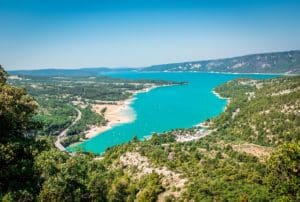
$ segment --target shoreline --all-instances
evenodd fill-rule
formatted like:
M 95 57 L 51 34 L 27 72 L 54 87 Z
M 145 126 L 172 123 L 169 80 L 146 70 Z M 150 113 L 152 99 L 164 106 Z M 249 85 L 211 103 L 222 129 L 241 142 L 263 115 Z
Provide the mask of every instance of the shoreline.
M 106 125 L 97 126 L 93 126 L 90 130 L 85 131 L 85 139 L 89 139 L 94 137 L 118 125 L 119 125 L 132 122 L 135 120 L 135 115 L 133 110 L 130 106 L 132 103 L 134 99 L 133 98 L 129 98 L 123 101 L 117 101 L 113 103 L 109 104 L 93 104 L 92 107 L 93 111 L 97 113 L 98 114 L 104 115 L 104 119 L 107 121 Z M 105 110 L 104 114 L 100 111 Z
M 195 133 L 191 134 L 180 135 L 176 135 L 176 142 L 187 142 L 197 140 L 209 135 L 214 131 L 217 129 L 211 129 L 212 121 L 208 117 L 209 121 L 206 120 L 199 123 L 191 127 L 192 128 L 196 128 L 196 130 Z M 220 113 L 222 113 L 226 110 L 229 105 L 231 101 L 231 99 L 229 98 L 223 97 L 218 93 L 214 90 L 212 90 L 211 93 L 215 95 L 217 98 L 228 101 L 226 103 L 226 104 L 223 109 Z M 201 128 L 197 129 L 199 127 Z
M 214 90 L 210 91 L 217 97 L 220 99 L 225 100 L 227 101 L 226 106 L 225 104 L 224 108 L 222 112 L 226 111 L 226 110 L 228 106 L 231 102 L 231 99 L 229 98 L 223 97 L 218 93 Z
M 188 134 L 176 136 L 176 142 L 187 142 L 197 140 L 209 135 L 214 131 L 217 129 L 212 129 L 210 128 L 212 124 L 211 118 L 207 118 L 210 120 L 208 121 L 206 120 L 199 123 L 193 126 L 192 128 L 196 127 L 194 128 L 201 127 L 193 134 Z M 226 104 L 221 112 L 222 113 L 226 110 L 229 105 L 231 101 L 231 99 L 229 98 L 223 97 L 218 93 L 214 90 L 212 90 L 211 93 L 215 95 L 217 98 L 228 101 L 226 103 Z
M 99 114 L 104 114 L 104 118 L 108 121 L 106 125 L 100 126 L 94 126 L 89 129 L 90 130 L 85 131 L 85 137 L 84 141 L 90 139 L 99 135 L 119 125 L 120 125 L 133 122 L 136 118 L 136 115 L 134 110 L 131 106 L 134 101 L 135 99 L 136 101 L 136 95 L 140 94 L 141 93 L 146 93 L 154 89 L 162 87 L 171 86 L 173 85 L 153 85 L 146 88 L 132 92 L 132 94 L 128 99 L 121 101 L 115 101 L 114 103 L 106 104 L 95 104 L 92 106 L 93 110 L 94 111 Z M 100 112 L 105 108 L 106 108 L 104 113 Z
M 218 98 L 224 100 L 228 101 L 227 102 L 225 106 L 224 107 L 224 108 L 221 113 L 224 112 L 227 108 L 231 101 L 231 99 L 230 98 L 222 97 L 219 93 L 215 92 L 215 90 L 210 91 Z M 204 121 L 203 121 L 195 125 L 194 126 L 194 127 L 209 128 L 210 126 L 210 122 Z M 208 119 L 210 119 L 209 117 Z
M 146 93 L 156 88 L 170 86 L 177 84 L 169 84 L 167 85 L 153 85 L 137 91 L 133 91 L 131 96 L 127 99 L 121 101 L 109 102 L 105 104 L 94 104 L 92 107 L 95 112 L 99 114 L 104 114 L 104 118 L 108 121 L 107 125 L 101 126 L 92 126 L 89 130 L 85 131 L 84 139 L 78 142 L 73 143 L 68 146 L 73 146 L 97 136 L 111 129 L 116 126 L 132 122 L 136 119 L 136 115 L 133 108 L 131 106 L 136 97 L 134 97 L 140 93 Z M 181 142 L 185 142 L 199 139 L 204 137 L 210 134 L 214 129 L 210 129 L 211 121 L 207 122 L 208 121 L 203 121 L 191 127 L 200 127 L 201 129 L 197 131 L 195 135 L 188 135 L 184 137 L 177 137 L 176 141 Z M 210 92 L 218 98 L 227 101 L 221 113 L 225 111 L 232 100 L 229 98 L 223 97 L 218 93 L 214 89 Z M 105 108 L 106 108 L 105 112 L 100 112 Z
M 230 98 L 224 97 L 222 96 L 214 90 L 211 91 L 212 93 L 213 94 L 220 99 L 230 101 Z
M 136 119 L 136 115 L 134 111 L 131 106 L 136 98 L 134 97 L 140 93 L 146 93 L 156 88 L 168 86 L 173 86 L 171 85 L 162 85 L 160 86 L 156 85 L 152 85 L 152 86 L 139 90 L 133 92 L 131 96 L 127 99 L 122 101 L 115 101 L 114 103 L 104 104 L 94 104 L 92 107 L 95 112 L 99 114 L 104 114 L 100 112 L 105 108 L 104 117 L 108 121 L 107 125 L 101 126 L 92 126 L 89 130 L 85 131 L 85 135 L 83 140 L 79 142 L 74 143 L 68 146 L 73 146 L 87 140 L 97 136 L 111 129 L 116 126 L 132 122 Z M 201 129 L 191 136 L 189 134 L 185 137 L 177 137 L 176 141 L 181 142 L 185 142 L 199 139 L 206 136 L 210 134 L 214 130 L 210 130 L 211 122 L 203 121 L 193 127 L 200 127 Z M 218 98 L 227 101 L 221 113 L 225 111 L 230 103 L 230 98 L 223 97 L 218 93 L 214 89 L 210 92 Z

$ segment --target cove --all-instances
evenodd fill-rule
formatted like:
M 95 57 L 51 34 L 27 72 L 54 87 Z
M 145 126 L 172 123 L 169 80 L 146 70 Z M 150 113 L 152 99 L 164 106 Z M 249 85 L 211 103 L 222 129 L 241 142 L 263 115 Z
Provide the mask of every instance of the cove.
M 154 133 L 159 133 L 178 128 L 190 128 L 209 118 L 216 116 L 222 112 L 226 104 L 226 100 L 217 98 L 212 92 L 215 87 L 230 80 L 238 78 L 246 78 L 261 79 L 274 78 L 276 75 L 248 74 L 231 74 L 209 73 L 185 73 L 147 72 L 124 71 L 104 74 L 107 76 L 130 79 L 153 79 L 173 81 L 185 81 L 189 84 L 163 87 L 156 88 L 148 92 L 137 94 L 134 101 L 131 105 L 136 115 L 135 121 L 117 126 L 76 146 L 85 151 L 97 154 L 103 153 L 107 148 L 130 141 L 135 136 L 142 140 Z M 74 147 L 68 147 L 68 150 L 73 151 Z

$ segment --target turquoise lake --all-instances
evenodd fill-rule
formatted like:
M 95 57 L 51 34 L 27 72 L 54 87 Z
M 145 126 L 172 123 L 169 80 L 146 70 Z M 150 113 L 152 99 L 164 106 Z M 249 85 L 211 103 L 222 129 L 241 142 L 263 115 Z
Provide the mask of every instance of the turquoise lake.
M 106 74 L 105 75 L 118 78 L 137 79 L 155 79 L 173 81 L 185 81 L 189 84 L 183 85 L 160 87 L 145 93 L 141 93 L 135 96 L 136 98 L 131 105 L 135 112 L 137 118 L 133 122 L 117 126 L 105 132 L 78 145 L 83 150 L 99 154 L 103 152 L 109 147 L 130 141 L 135 135 L 140 139 L 147 137 L 153 133 L 159 133 L 178 128 L 190 128 L 209 118 L 216 116 L 222 112 L 226 104 L 226 100 L 217 98 L 212 92 L 215 87 L 230 80 L 237 78 L 245 78 L 266 79 L 276 77 L 273 75 L 244 74 L 225 74 L 203 73 L 165 73 L 159 72 L 155 73 L 141 72 L 118 72 Z

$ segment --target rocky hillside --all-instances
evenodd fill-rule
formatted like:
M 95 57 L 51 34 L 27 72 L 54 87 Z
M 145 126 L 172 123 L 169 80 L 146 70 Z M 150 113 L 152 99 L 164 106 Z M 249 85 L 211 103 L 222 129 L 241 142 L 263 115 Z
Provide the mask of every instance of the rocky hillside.
M 260 54 L 256 54 L 237 57 L 222 59 L 210 60 L 187 62 L 169 64 L 155 65 L 148 67 L 142 69 L 142 71 L 155 71 L 178 72 L 182 71 L 211 72 L 251 73 L 277 73 L 296 74 L 300 74 L 300 51 L 289 51 L 285 52 L 268 53 Z

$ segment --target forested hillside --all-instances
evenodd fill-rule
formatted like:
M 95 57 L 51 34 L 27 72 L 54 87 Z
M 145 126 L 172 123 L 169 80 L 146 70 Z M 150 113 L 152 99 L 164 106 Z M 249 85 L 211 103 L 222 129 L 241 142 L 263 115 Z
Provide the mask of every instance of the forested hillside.
M 108 149 L 102 156 L 84 153 L 78 153 L 73 156 L 53 148 L 52 139 L 45 135 L 36 137 L 31 131 L 37 130 L 34 117 L 39 111 L 37 103 L 22 89 L 6 83 L 7 74 L 0 66 L 0 116 L 1 120 L 0 129 L 1 133 L 0 142 L 0 198 L 5 201 L 158 201 L 300 201 L 300 193 L 300 76 L 284 77 L 268 80 L 256 80 L 242 79 L 231 81 L 216 88 L 215 91 L 221 95 L 230 99 L 230 103 L 224 113 L 210 120 L 201 126 L 189 129 L 179 129 L 162 134 L 155 134 L 149 140 L 139 141 L 136 137 L 129 143 Z
M 237 57 L 221 59 L 198 61 L 185 62 L 169 64 L 155 65 L 148 67 L 142 69 L 142 71 L 155 71 L 178 72 L 184 71 L 203 72 L 220 72 L 243 73 L 273 73 L 300 74 L 300 51 L 289 51 L 285 52 L 280 52 L 270 53 L 256 54 Z

